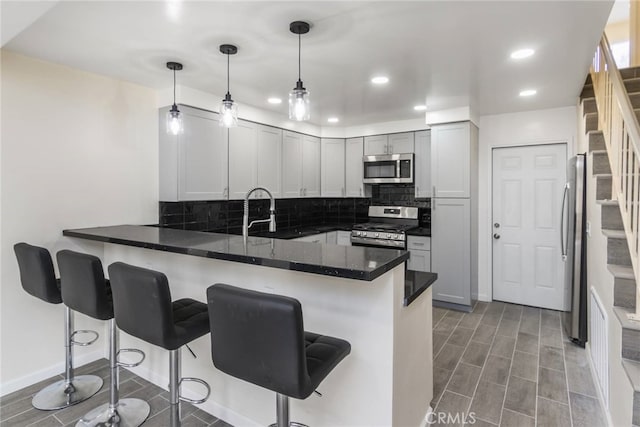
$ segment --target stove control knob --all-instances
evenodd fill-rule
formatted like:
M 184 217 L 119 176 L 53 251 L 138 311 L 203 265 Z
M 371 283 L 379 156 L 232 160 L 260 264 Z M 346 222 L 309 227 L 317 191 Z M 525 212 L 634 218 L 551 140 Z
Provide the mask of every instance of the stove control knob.
M 387 234 L 387 238 L 390 239 L 392 238 L 392 234 Z
M 379 233 L 375 233 L 375 236 L 376 238 L 379 237 Z

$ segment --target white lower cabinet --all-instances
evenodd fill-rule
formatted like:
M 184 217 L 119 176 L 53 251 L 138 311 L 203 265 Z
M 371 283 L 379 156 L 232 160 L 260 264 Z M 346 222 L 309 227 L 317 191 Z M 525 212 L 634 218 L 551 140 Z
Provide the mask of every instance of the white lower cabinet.
M 431 241 L 430 237 L 424 236 L 411 236 L 407 236 L 407 248 L 410 254 L 410 257 L 407 264 L 407 268 L 410 270 L 427 272 L 431 272 Z
M 433 286 L 433 299 L 446 302 L 469 306 L 471 302 L 471 287 L 472 283 L 471 270 L 471 244 L 472 240 L 471 229 L 471 199 L 432 199 L 431 221 L 432 225 L 431 232 L 431 237 L 433 249 L 432 254 L 432 270 L 438 274 L 438 279 Z
M 337 230 L 337 245 L 344 246 L 351 246 L 351 242 L 350 237 L 351 237 L 351 233 L 352 232 L 348 231 L 339 230 L 338 232 Z

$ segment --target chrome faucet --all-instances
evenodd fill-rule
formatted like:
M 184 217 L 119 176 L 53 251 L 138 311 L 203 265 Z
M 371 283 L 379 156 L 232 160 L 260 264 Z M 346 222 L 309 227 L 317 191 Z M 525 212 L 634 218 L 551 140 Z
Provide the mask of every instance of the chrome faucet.
M 259 223 L 269 222 L 269 232 L 276 232 L 275 207 L 275 201 L 270 191 L 265 188 L 261 187 L 257 187 L 248 191 L 245 196 L 244 201 L 243 224 L 243 239 L 246 244 L 248 236 L 248 231 L 254 224 Z M 270 202 L 269 219 L 255 220 L 249 223 L 249 198 L 251 194 L 257 190 L 261 190 L 266 192 L 270 198 Z

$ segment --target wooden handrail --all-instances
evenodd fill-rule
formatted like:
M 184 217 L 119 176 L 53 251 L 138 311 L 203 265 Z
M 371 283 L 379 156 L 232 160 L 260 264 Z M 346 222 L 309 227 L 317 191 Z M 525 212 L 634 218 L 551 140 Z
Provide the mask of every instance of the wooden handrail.
M 631 320 L 640 321 L 640 172 L 640 126 L 625 88 L 623 81 L 612 54 L 605 34 L 602 38 L 594 56 L 591 73 L 598 112 L 599 129 L 603 132 L 612 173 L 612 197 L 618 201 L 628 245 L 636 286 L 636 311 L 628 315 Z

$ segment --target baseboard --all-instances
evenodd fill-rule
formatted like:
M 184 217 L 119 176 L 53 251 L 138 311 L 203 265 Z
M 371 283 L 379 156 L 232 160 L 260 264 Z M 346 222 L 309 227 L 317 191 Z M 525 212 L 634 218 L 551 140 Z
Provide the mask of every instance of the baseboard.
M 597 385 L 595 381 L 597 375 L 595 370 L 591 356 L 591 351 L 590 344 L 588 341 L 585 345 L 586 352 L 590 370 L 591 375 L 594 380 L 594 387 L 598 396 L 598 399 L 605 415 L 607 424 L 607 427 L 614 427 L 614 426 L 609 409 L 605 406 L 604 402 L 604 398 L 600 389 Z
M 54 365 L 29 374 L 19 378 L 0 384 L 0 396 L 4 396 L 39 382 L 47 379 L 64 372 L 65 368 L 63 361 Z M 104 352 L 100 350 L 97 350 L 90 353 L 77 356 L 74 355 L 74 366 L 79 367 L 105 357 Z
M 477 298 L 479 302 L 480 301 L 485 302 L 490 302 L 492 301 L 491 297 L 487 294 L 478 294 Z
M 241 415 L 236 412 L 209 399 L 196 407 L 234 426 L 259 427 L 263 427 L 254 421 Z M 127 369 L 146 380 L 165 390 L 168 390 L 169 378 L 160 375 L 156 372 L 152 371 L 143 365 L 136 367 Z M 199 398 L 202 394 L 202 386 L 197 385 L 191 388 L 189 383 L 185 382 L 182 385 L 181 390 L 186 397 Z M 130 360 L 126 357 L 122 357 L 122 361 L 131 363 L 135 361 L 135 355 Z

